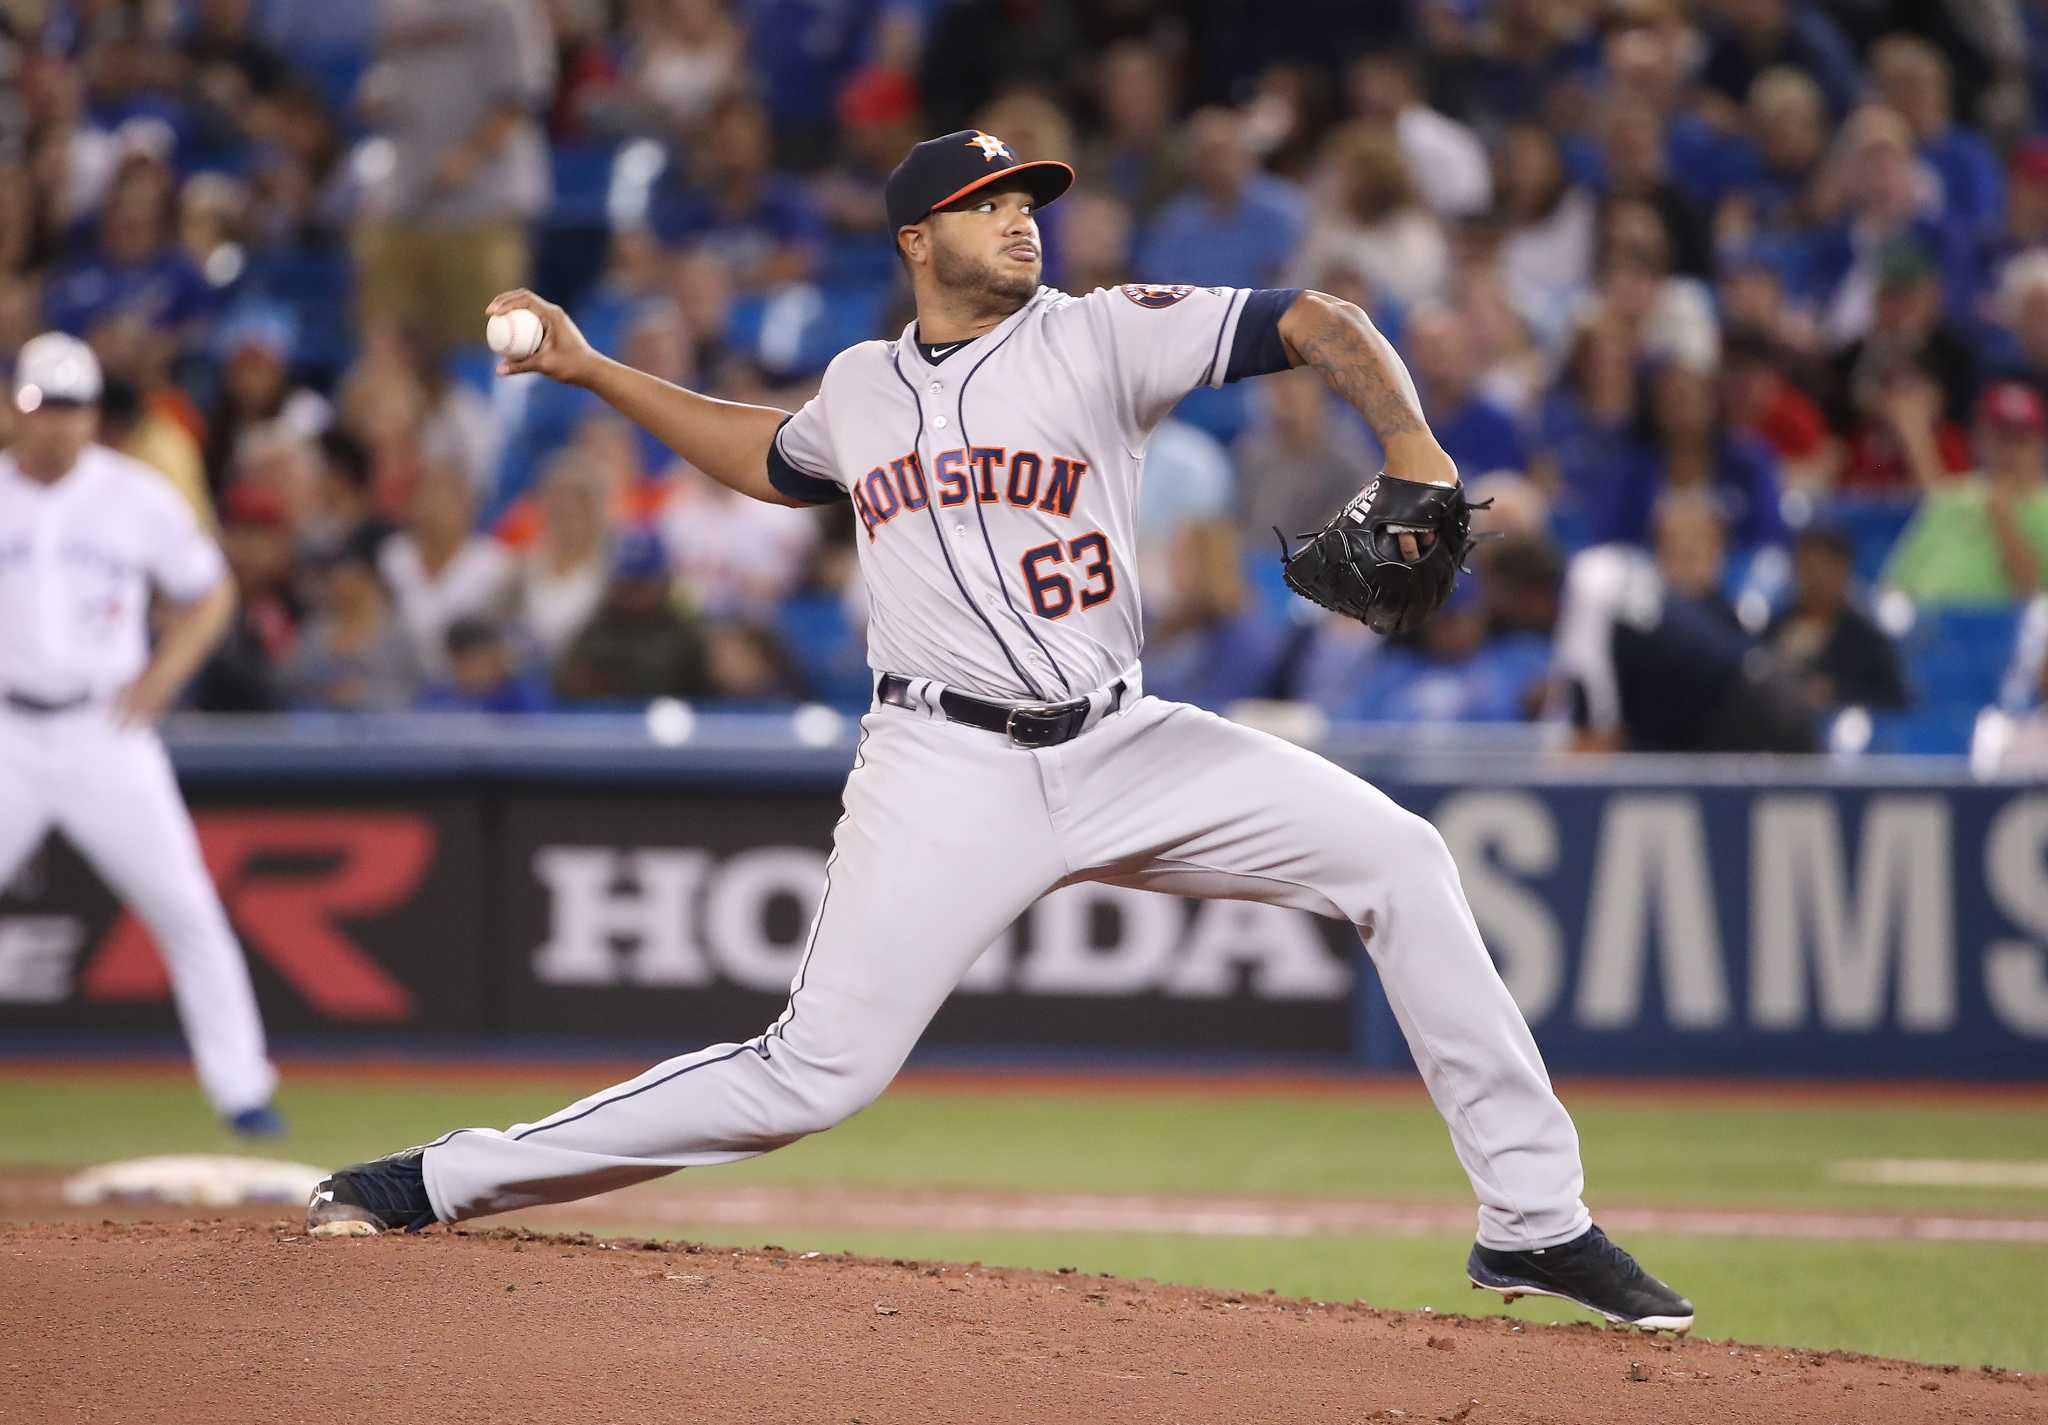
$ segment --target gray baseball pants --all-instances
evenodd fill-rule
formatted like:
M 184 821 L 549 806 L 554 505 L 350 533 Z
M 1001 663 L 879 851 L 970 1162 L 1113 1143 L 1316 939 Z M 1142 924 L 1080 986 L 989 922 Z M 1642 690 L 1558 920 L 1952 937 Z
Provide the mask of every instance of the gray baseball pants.
M 1552 1088 L 1531 1034 L 1486 952 L 1445 843 L 1432 826 L 1349 773 L 1306 750 L 1193 707 L 1130 694 L 1113 715 L 1100 691 L 1091 727 L 1067 743 L 1033 751 L 936 716 L 936 688 L 919 684 L 920 711 L 882 706 L 867 714 L 811 936 L 786 1010 L 761 1036 L 676 1057 L 530 1124 L 459 1130 L 427 1147 L 423 1170 L 434 1209 L 444 1222 L 576 1199 L 688 1168 L 746 1159 L 835 1125 L 871 1103 L 893 1079 L 930 1019 L 983 950 L 1038 897 L 1068 882 L 1092 880 L 1189 896 L 1254 900 L 1348 920 L 1361 929 L 1395 1014 L 1479 1202 L 1478 1239 L 1493 1248 L 1534 1248 L 1566 1243 L 1588 1227 L 1576 1130 Z

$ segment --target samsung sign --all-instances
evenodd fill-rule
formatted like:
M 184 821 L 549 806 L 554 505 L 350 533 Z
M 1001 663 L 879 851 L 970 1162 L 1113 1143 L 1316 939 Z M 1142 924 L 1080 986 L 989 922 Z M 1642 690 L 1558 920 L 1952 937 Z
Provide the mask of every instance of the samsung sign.
M 1655 1066 L 1926 1072 L 1999 1066 L 2036 1076 L 2048 1071 L 2048 794 L 1981 787 L 1915 789 L 1698 787 L 1655 791 L 1547 787 L 1410 793 L 1405 799 L 1436 821 L 1457 857 L 1474 911 L 1509 985 L 1555 1060 L 1581 1066 Z

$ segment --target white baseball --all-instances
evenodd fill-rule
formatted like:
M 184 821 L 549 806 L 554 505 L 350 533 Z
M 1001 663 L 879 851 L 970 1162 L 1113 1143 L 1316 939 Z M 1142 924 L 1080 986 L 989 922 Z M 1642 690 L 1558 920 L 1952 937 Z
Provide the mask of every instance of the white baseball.
M 542 343 L 544 328 L 538 316 L 529 309 L 515 308 L 487 319 L 486 342 L 492 351 L 513 360 L 520 360 L 532 355 Z

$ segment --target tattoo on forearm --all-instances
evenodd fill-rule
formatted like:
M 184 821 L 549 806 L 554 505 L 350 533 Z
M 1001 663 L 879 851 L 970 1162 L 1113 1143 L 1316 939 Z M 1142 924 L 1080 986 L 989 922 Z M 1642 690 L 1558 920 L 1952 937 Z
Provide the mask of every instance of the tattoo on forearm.
M 1426 429 L 1416 388 L 1395 350 L 1369 321 L 1340 310 L 1324 310 L 1297 344 L 1303 362 L 1321 371 L 1334 389 L 1362 414 L 1380 440 Z

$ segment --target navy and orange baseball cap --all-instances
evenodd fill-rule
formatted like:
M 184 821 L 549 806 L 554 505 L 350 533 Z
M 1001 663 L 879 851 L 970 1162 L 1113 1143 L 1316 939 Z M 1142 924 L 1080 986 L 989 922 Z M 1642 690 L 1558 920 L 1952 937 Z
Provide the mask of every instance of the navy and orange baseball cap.
M 1015 176 L 1024 184 L 1040 208 L 1060 197 L 1075 180 L 1070 165 L 1056 160 L 1021 160 L 1002 139 L 979 130 L 962 130 L 915 144 L 884 185 L 887 215 L 892 230 L 918 223 L 933 212 L 999 180 Z

